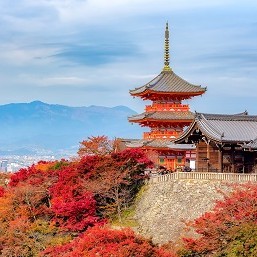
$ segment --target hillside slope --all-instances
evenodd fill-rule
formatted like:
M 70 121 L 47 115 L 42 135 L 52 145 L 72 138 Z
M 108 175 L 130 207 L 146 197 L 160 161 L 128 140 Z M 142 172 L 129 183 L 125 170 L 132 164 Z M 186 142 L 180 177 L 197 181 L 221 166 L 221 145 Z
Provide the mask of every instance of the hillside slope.
M 54 104 L 47 104 L 39 101 L 35 101 L 30 103 L 23 103 L 0 105 L 0 117 L 1 121 L 0 132 L 0 151 L 5 152 L 6 150 L 15 151 L 18 149 L 26 149 L 33 152 L 42 149 L 46 149 L 52 151 L 63 149 L 77 148 L 79 142 L 89 136 L 106 135 L 111 138 L 116 137 L 132 138 L 139 137 L 142 133 L 139 126 L 131 126 L 127 120 L 127 117 L 136 113 L 136 112 L 124 106 L 117 106 L 112 108 L 100 106 L 78 107 L 72 107 Z

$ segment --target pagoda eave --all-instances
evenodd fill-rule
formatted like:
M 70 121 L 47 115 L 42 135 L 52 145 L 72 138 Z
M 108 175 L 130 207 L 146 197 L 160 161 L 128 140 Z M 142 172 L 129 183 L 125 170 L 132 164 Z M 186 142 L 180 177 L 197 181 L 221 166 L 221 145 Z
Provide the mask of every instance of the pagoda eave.
M 144 100 L 157 100 L 163 98 L 170 99 L 172 96 L 173 100 L 175 98 L 183 100 L 193 98 L 191 97 L 203 95 L 202 94 L 206 91 L 198 92 L 187 92 L 185 95 L 185 92 L 161 92 L 151 91 L 149 90 L 141 93 L 135 94 L 129 93 L 134 97 L 139 97 L 143 99 Z
M 170 151 L 172 150 L 168 147 L 160 147 L 154 146 L 156 147 L 152 146 L 144 146 L 140 148 L 147 150 L 163 151 Z
M 140 119 L 142 120 L 134 120 L 129 122 L 136 123 L 137 123 L 141 125 L 142 127 L 154 125 L 159 126 L 163 124 L 165 125 L 166 124 L 182 124 L 182 122 L 184 126 L 190 125 L 191 124 L 193 120 L 192 119 L 188 120 L 153 120 L 155 119 L 151 120 L 147 119 L 149 120 Z
M 132 125 L 134 123 L 149 129 L 143 133 L 143 138 L 138 140 L 127 140 L 126 147 L 131 148 L 140 148 L 147 152 L 153 150 L 158 153 L 153 155 L 156 166 L 163 167 L 170 171 L 175 171 L 179 168 L 193 166 L 196 161 L 196 152 L 195 147 L 192 143 L 189 147 L 182 144 L 175 144 L 174 141 L 184 132 L 186 127 L 190 128 L 195 118 L 196 114 L 190 111 L 189 104 L 183 102 L 196 96 L 201 96 L 206 92 L 207 88 L 200 85 L 195 85 L 187 81 L 176 74 L 170 66 L 169 47 L 169 30 L 167 21 L 165 31 L 164 54 L 164 65 L 162 71 L 146 84 L 129 91 L 130 95 L 134 98 L 139 97 L 143 100 L 151 101 L 152 103 L 146 105 L 143 113 L 133 115 L 127 118 Z

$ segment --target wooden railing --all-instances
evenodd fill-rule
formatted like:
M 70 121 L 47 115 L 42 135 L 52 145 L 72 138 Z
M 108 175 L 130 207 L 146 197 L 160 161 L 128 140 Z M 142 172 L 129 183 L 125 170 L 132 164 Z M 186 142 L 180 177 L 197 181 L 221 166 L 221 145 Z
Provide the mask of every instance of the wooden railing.
M 145 106 L 145 110 L 146 112 L 151 111 L 188 111 L 189 109 L 189 105 L 179 104 L 169 104 L 154 103 L 154 104 Z
M 181 132 L 173 131 L 160 131 L 156 132 L 144 132 L 143 137 L 145 138 L 143 139 L 156 138 L 174 138 L 178 137 L 179 134 L 181 134 Z
M 172 173 L 163 175 L 157 175 L 151 176 L 149 182 L 152 183 L 164 182 L 169 181 L 183 179 L 204 180 L 218 181 L 239 182 L 257 182 L 257 174 L 254 173 L 250 174 L 229 173 L 215 173 L 207 172 L 209 173 L 203 172 L 176 172 Z

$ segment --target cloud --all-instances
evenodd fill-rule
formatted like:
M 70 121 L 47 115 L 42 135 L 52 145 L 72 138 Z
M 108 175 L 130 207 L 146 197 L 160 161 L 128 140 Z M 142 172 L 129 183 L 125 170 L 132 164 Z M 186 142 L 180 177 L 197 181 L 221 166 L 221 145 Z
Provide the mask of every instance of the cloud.
M 35 81 L 37 86 L 42 87 L 50 87 L 57 86 L 61 87 L 66 86 L 70 86 L 74 88 L 80 86 L 80 87 L 84 87 L 88 84 L 91 83 L 90 79 L 83 78 L 79 77 L 71 76 L 73 77 L 68 76 L 64 77 L 45 77 L 40 80 L 37 80 L 37 78 L 34 78 L 34 82 Z
M 237 5 L 237 1 L 228 0 L 224 1 L 220 0 L 208 0 L 210 1 L 194 0 L 191 1 L 185 0 L 178 1 L 174 0 L 121 0 L 108 0 L 49 0 L 13 0 L 11 5 L 9 1 L 2 1 L 0 6 L 2 15 L 1 16 L 2 21 L 16 29 L 20 23 L 20 30 L 33 30 L 46 28 L 50 25 L 49 30 L 53 29 L 53 27 L 80 25 L 86 26 L 101 25 L 105 26 L 105 23 L 115 22 L 127 19 L 133 17 L 138 19 L 141 15 L 141 20 L 144 16 L 161 15 L 166 16 L 181 10 L 185 11 L 198 9 L 199 10 L 213 8 L 223 6 L 228 6 L 232 4 Z M 254 1 L 246 0 L 244 5 L 254 5 Z M 167 17 L 163 17 L 164 21 Z M 116 25 L 119 26 L 118 22 Z
M 134 45 L 126 44 L 115 44 L 115 43 L 111 45 L 102 44 L 94 45 L 75 45 L 67 47 L 61 50 L 57 53 L 49 57 L 52 58 L 59 58 L 64 60 L 70 62 L 82 65 L 92 65 L 90 66 L 100 65 L 112 62 L 115 62 L 118 58 L 125 57 L 130 57 L 139 53 Z
M 1 62 L 0 66 L 1 92 L 3 92 L 0 103 L 7 103 L 10 99 L 31 101 L 35 99 L 73 105 L 86 104 L 118 105 L 127 104 L 138 111 L 142 111 L 145 103 L 139 99 L 133 99 L 129 94 L 129 90 L 145 84 L 161 71 L 163 63 L 163 38 L 165 22 L 169 20 L 171 31 L 171 66 L 178 75 L 193 83 L 208 86 L 208 94 L 196 100 L 205 102 L 205 98 L 211 100 L 206 102 L 206 108 L 217 105 L 210 95 L 232 96 L 237 97 L 242 93 L 246 97 L 250 94 L 255 95 L 256 75 L 256 18 L 257 2 L 248 0 L 243 2 L 238 0 L 212 0 L 208 1 L 196 0 L 189 1 L 185 0 L 178 1 L 172 0 L 62 0 L 20 0 L 6 1 L 0 0 L 0 54 Z M 248 85 L 247 91 L 243 86 Z

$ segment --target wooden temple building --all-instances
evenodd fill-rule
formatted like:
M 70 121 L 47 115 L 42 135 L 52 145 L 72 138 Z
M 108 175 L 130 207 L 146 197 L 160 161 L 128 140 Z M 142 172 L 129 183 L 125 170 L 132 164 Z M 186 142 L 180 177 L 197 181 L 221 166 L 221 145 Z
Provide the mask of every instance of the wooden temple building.
M 139 97 L 143 99 L 152 101 L 152 105 L 146 105 L 145 110 L 142 114 L 135 115 L 128 118 L 129 122 L 133 123 L 137 123 L 144 127 L 148 127 L 151 131 L 143 133 L 143 138 L 139 140 L 126 141 L 126 147 L 139 147 L 148 150 L 154 150 L 158 152 L 158 164 L 163 166 L 170 170 L 174 170 L 178 167 L 185 166 L 186 162 L 194 161 L 196 155 L 195 152 L 195 146 L 186 144 L 171 144 L 171 141 L 179 137 L 184 130 L 184 128 L 190 125 L 194 119 L 194 113 L 191 112 L 188 104 L 182 102 L 195 96 L 201 96 L 207 89 L 200 86 L 191 84 L 174 73 L 170 66 L 169 43 L 169 34 L 168 23 L 166 23 L 165 38 L 164 61 L 164 67 L 160 74 L 144 85 L 129 91 L 132 97 Z
M 196 144 L 196 171 L 215 172 L 250 173 L 257 173 L 257 116 L 252 116 L 245 112 L 240 114 L 234 115 L 206 114 L 202 113 L 196 113 L 194 121 L 192 123 L 183 134 L 175 140 L 175 143 Z

